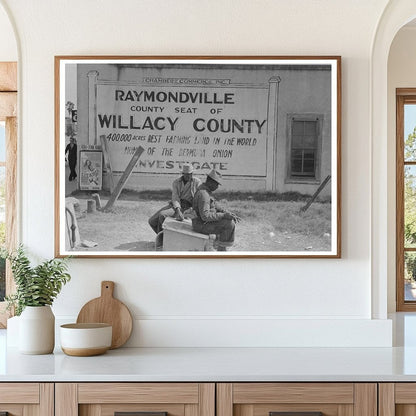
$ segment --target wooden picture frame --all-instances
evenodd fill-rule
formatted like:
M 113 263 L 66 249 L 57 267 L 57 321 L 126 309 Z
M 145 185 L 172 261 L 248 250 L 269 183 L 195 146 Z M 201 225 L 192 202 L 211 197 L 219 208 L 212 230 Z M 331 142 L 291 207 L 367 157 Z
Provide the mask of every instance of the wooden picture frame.
M 339 258 L 341 254 L 341 58 L 337 56 L 224 56 L 148 56 L 140 57 L 98 56 L 55 56 L 55 145 L 56 175 L 55 198 L 55 256 L 99 257 L 280 258 Z M 102 153 L 101 190 L 80 186 L 80 156 L 86 152 Z M 76 140 L 78 156 L 71 181 L 65 151 L 71 137 Z M 218 215 L 210 204 L 212 196 L 219 200 Z M 210 182 L 222 185 L 214 192 L 209 186 Z M 190 168 L 193 180 L 184 179 Z M 202 185 L 197 197 L 194 192 Z

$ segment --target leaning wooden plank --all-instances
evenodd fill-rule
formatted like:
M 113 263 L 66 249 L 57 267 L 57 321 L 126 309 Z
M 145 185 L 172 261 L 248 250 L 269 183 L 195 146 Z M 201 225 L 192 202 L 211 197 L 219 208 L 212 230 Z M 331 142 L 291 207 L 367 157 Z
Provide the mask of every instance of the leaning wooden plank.
M 103 211 L 107 211 L 111 209 L 115 202 L 118 198 L 125 184 L 129 178 L 139 158 L 144 151 L 143 147 L 139 146 L 136 150 L 126 169 L 123 174 L 109 200 L 103 210 Z
M 321 184 L 317 190 L 305 206 L 301 208 L 301 211 L 304 212 L 307 210 L 314 201 L 325 186 L 329 181 L 331 179 L 331 175 L 328 175 L 325 179 Z

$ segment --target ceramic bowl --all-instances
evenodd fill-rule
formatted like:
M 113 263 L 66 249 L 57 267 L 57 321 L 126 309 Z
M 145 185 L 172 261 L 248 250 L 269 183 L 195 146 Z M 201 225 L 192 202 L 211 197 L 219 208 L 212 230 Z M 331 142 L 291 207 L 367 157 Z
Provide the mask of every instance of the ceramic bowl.
M 112 339 L 112 326 L 105 323 L 73 323 L 69 324 L 65 324 L 60 326 L 60 334 L 61 348 L 65 354 L 73 356 L 90 356 L 102 354 L 106 352 L 110 348 Z

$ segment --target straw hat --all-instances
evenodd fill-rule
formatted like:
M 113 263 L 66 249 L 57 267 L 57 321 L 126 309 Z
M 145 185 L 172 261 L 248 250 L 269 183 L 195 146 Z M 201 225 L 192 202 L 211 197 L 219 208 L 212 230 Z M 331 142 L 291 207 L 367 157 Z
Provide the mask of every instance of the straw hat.
M 185 174 L 191 174 L 193 171 L 193 166 L 189 164 L 183 164 L 182 167 L 182 173 Z
M 217 171 L 213 169 L 206 175 L 210 178 L 216 182 L 220 185 L 222 184 L 222 175 Z

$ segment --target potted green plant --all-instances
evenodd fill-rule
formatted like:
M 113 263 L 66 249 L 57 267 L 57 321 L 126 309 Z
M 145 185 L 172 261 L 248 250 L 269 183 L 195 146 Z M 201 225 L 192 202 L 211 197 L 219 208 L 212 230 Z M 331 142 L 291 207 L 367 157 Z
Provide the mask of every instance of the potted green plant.
M 22 353 L 31 354 L 44 354 L 51 353 L 54 348 L 55 319 L 51 307 L 53 302 L 63 287 L 70 279 L 67 264 L 67 258 L 46 260 L 36 266 L 32 266 L 23 246 L 19 246 L 15 251 L 5 253 L 6 258 L 10 261 L 11 268 L 16 286 L 16 292 L 5 297 L 9 309 L 14 309 L 14 314 L 19 316 L 19 349 Z

